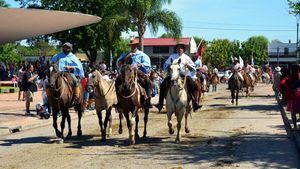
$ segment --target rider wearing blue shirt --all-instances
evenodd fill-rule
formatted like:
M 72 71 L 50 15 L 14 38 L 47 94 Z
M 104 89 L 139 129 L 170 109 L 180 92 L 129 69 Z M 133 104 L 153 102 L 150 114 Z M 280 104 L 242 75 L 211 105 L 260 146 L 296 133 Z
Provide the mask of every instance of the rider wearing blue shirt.
M 119 68 L 121 66 L 124 64 L 129 64 L 133 66 L 137 67 L 137 73 L 139 78 L 138 81 L 141 84 L 146 84 L 144 85 L 143 85 L 146 91 L 146 98 L 145 106 L 150 108 L 152 107 L 150 102 L 151 96 L 151 82 L 149 76 L 150 76 L 151 68 L 151 61 L 149 56 L 143 52 L 139 50 L 138 51 L 139 42 L 137 38 L 136 38 L 132 40 L 131 40 L 129 44 L 127 44 L 131 46 L 131 50 L 132 51 L 123 53 L 117 60 L 117 64 Z M 118 82 L 116 82 L 116 85 L 118 85 Z M 116 81 L 118 80 L 117 78 Z
M 63 52 L 59 53 L 56 55 L 52 57 L 51 61 L 58 64 L 58 70 L 64 72 L 69 72 L 69 74 L 72 78 L 73 79 L 74 95 L 74 102 L 77 103 L 79 102 L 80 92 L 79 83 L 77 78 L 79 78 L 80 79 L 84 77 L 84 73 L 82 64 L 81 63 L 77 57 L 71 52 L 72 48 L 72 44 L 68 42 L 67 42 L 63 44 L 62 48 Z

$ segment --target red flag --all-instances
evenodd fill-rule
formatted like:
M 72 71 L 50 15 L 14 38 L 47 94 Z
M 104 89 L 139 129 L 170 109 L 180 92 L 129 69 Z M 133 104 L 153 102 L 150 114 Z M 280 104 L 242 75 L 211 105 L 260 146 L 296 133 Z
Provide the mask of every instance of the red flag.
M 197 55 L 200 57 L 202 57 L 204 53 L 205 49 L 205 45 L 203 40 L 202 39 L 197 48 Z

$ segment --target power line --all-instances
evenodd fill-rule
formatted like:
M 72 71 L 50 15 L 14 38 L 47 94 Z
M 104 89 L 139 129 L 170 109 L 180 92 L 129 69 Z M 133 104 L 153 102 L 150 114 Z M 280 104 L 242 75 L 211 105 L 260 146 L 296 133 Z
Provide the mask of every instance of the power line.
M 199 23 L 211 25 L 222 25 L 226 26 L 224 25 L 229 26 L 242 26 L 257 27 L 275 27 L 288 28 L 292 28 L 296 26 L 291 26 L 275 25 L 264 25 L 258 24 L 258 25 L 242 24 L 226 23 L 214 22 L 210 22 L 194 21 L 185 21 L 188 22 Z
M 185 27 L 183 28 L 193 29 L 197 29 L 212 30 L 218 30 L 233 31 L 260 31 L 275 32 L 294 32 L 297 30 L 285 29 L 250 29 L 234 28 L 224 28 L 208 27 Z

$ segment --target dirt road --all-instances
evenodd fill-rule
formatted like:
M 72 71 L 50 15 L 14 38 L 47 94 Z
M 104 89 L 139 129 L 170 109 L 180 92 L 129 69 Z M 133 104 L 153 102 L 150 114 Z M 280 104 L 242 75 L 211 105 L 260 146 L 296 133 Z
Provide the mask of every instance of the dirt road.
M 186 135 L 182 129 L 182 144 L 175 144 L 175 135 L 168 135 L 167 120 L 165 113 L 158 113 L 153 109 L 149 116 L 150 117 L 148 129 L 149 140 L 144 141 L 140 139 L 136 145 L 129 146 L 127 141 L 128 131 L 124 122 L 124 131 L 122 135 L 118 135 L 118 121 L 114 119 L 113 135 L 104 143 L 100 142 L 99 128 L 97 122 L 97 116 L 95 115 L 85 117 L 82 122 L 84 135 L 81 139 L 74 137 L 69 141 L 62 144 L 56 142 L 52 126 L 48 126 L 30 130 L 24 131 L 0 138 L 0 168 L 65 168 L 169 168 L 300 168 L 299 155 L 293 142 L 287 138 L 283 127 L 283 123 L 270 86 L 259 84 L 250 98 L 241 98 L 239 106 L 232 106 L 229 99 L 229 91 L 224 90 L 225 86 L 221 86 L 218 92 L 205 97 L 202 110 L 194 113 L 189 121 L 191 132 Z M 76 133 L 76 123 L 74 120 L 73 125 L 73 133 Z M 142 129 L 143 123 L 140 123 L 140 135 L 142 135 Z

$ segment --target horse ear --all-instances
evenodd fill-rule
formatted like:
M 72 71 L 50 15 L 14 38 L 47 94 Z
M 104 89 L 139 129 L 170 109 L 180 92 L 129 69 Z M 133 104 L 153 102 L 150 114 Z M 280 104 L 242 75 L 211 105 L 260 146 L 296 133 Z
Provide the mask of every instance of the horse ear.
M 181 58 L 179 58 L 178 63 L 179 65 L 181 62 Z

